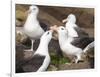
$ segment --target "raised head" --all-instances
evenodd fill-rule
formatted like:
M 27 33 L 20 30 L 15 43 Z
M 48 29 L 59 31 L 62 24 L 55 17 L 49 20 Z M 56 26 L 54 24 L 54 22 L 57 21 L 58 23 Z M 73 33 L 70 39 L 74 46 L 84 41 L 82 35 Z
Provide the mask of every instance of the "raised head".
M 67 18 L 61 21 L 64 23 L 71 22 L 72 23 L 76 23 L 76 16 L 73 14 L 69 14 Z
M 37 6 L 33 5 L 31 6 L 30 6 L 28 11 L 27 12 L 28 14 L 32 14 L 30 13 L 34 14 L 38 14 L 39 10 L 39 8 Z
M 50 42 L 50 41 L 52 37 L 53 30 L 48 30 L 50 31 L 46 31 L 41 37 L 41 41 L 47 42 L 45 41 L 49 42 Z

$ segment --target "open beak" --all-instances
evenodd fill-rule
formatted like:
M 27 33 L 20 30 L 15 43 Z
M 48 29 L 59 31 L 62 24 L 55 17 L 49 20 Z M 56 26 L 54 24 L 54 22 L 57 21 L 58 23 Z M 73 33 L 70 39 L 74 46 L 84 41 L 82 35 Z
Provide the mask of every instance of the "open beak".
M 67 21 L 67 19 L 63 19 L 62 22 L 62 23 L 66 23 Z

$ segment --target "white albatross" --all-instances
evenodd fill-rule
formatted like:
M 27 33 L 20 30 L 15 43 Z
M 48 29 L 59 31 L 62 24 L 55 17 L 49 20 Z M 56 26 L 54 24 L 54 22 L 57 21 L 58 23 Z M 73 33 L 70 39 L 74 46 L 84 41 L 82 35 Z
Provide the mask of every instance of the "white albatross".
M 42 24 L 38 21 L 37 16 L 39 12 L 39 8 L 36 6 L 32 5 L 31 7 L 30 5 L 28 12 L 28 16 L 25 23 L 23 28 L 24 32 L 31 40 L 31 49 L 25 50 L 26 51 L 33 51 L 33 43 L 34 43 L 36 39 L 40 39 L 40 38 L 43 34 L 45 32 L 44 28 L 47 29 L 44 27 L 48 27 L 46 25 Z
M 50 63 L 50 58 L 49 54 L 48 45 L 52 37 L 52 32 L 54 31 L 50 30 L 48 31 L 46 31 L 42 36 L 40 39 L 40 43 L 39 46 L 36 51 L 33 55 L 33 57 L 29 60 L 25 62 L 22 64 L 22 68 L 24 72 L 39 72 L 46 71 L 46 70 Z
M 78 26 L 76 23 L 76 16 L 73 14 L 69 14 L 67 18 L 61 21 L 66 24 L 65 25 L 65 26 L 68 31 L 68 35 L 72 37 L 88 37 L 88 34 L 85 32 L 79 27 Z
M 67 55 L 72 55 L 76 57 L 75 59 L 75 63 L 79 63 L 77 62 L 82 59 L 81 57 L 83 53 L 84 53 L 89 49 L 93 47 L 94 47 L 94 42 L 90 42 L 92 41 L 87 38 L 81 38 L 83 39 L 79 38 L 75 40 L 75 38 L 71 37 L 68 35 L 68 31 L 65 27 L 61 26 L 59 27 L 54 28 L 52 29 L 58 32 L 58 38 L 60 47 L 63 53 Z M 79 46 L 76 46 L 77 45 Z

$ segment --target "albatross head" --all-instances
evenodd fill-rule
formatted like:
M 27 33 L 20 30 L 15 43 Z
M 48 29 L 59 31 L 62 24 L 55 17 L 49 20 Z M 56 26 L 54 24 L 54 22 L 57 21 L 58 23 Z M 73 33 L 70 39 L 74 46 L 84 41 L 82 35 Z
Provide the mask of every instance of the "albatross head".
M 54 30 L 57 31 L 59 42 L 60 46 L 63 46 L 66 41 L 67 41 L 68 37 L 68 31 L 65 27 L 62 26 L 58 27 Z
M 29 7 L 28 14 L 32 13 L 33 14 L 38 14 L 39 10 L 39 8 L 37 6 L 33 5 Z
M 57 27 L 59 26 L 55 25 L 51 27 L 50 28 L 50 29 L 56 32 L 57 32 L 58 36 L 64 36 L 68 35 L 68 31 L 65 27 L 61 26 Z
M 61 21 L 64 23 L 68 22 L 75 23 L 76 23 L 76 16 L 73 14 L 69 14 L 67 18 Z
M 68 33 L 67 29 L 65 27 L 61 26 L 59 27 L 58 27 L 57 31 L 59 36 L 60 35 L 66 36 Z
M 50 42 L 50 41 L 52 37 L 53 30 L 48 30 L 50 31 L 47 31 L 42 35 L 41 40 L 43 40 L 45 43 L 45 41 Z
M 61 26 L 57 27 L 57 25 L 52 26 L 54 27 L 50 27 L 50 29 L 58 33 L 58 35 L 67 35 L 68 33 L 68 31 L 65 27 Z

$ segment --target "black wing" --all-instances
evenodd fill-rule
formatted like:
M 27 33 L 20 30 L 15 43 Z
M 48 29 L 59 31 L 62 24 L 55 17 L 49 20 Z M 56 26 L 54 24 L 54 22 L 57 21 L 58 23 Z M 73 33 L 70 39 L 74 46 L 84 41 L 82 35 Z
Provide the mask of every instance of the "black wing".
M 81 37 L 89 37 L 88 33 L 87 33 L 80 28 L 78 27 L 74 27 L 74 28 L 78 34 L 80 38 Z
M 36 72 L 41 66 L 42 65 L 45 58 L 45 56 L 42 56 L 38 54 L 36 55 L 34 55 L 34 57 L 28 61 L 24 62 L 26 63 L 22 65 L 22 67 L 25 73 L 26 72 Z
M 62 52 L 60 48 L 59 41 L 57 40 L 51 39 L 51 42 L 49 44 L 49 49 L 52 49 L 49 51 L 53 51 L 52 50 L 56 52 L 57 57 L 59 57 L 59 58 L 63 57 L 63 56 Z
M 49 26 L 44 23 L 40 22 L 39 22 L 42 29 L 45 31 L 49 30 Z
M 16 65 L 19 67 L 16 67 L 16 73 L 30 72 L 36 72 L 41 66 L 42 65 L 45 58 L 45 56 L 41 56 L 38 54 L 36 55 L 35 55 L 29 60 L 24 60 L 20 61 L 20 63 Z
M 79 48 L 83 49 L 90 43 L 94 40 L 94 38 L 84 37 L 79 37 L 81 38 L 75 37 L 73 41 L 72 40 L 71 44 Z

